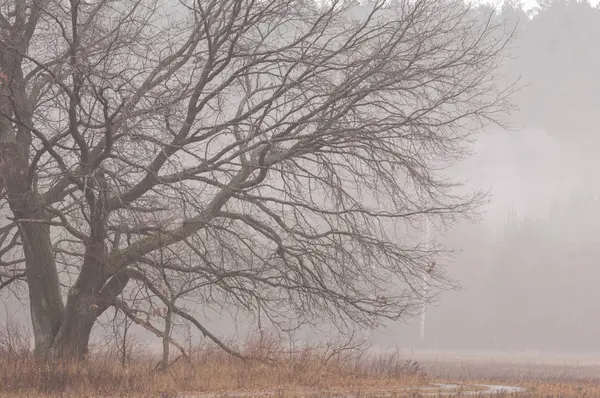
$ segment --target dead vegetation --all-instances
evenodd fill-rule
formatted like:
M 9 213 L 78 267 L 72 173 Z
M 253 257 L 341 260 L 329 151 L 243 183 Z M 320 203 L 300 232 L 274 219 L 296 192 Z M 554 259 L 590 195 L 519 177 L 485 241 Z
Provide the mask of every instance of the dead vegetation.
M 249 359 L 245 361 L 231 356 L 213 344 L 208 343 L 195 347 L 188 357 L 181 356 L 174 359 L 167 371 L 160 371 L 159 359 L 136 351 L 127 366 L 122 366 L 121 358 L 111 350 L 95 351 L 86 363 L 57 364 L 39 362 L 23 348 L 2 346 L 0 356 L 4 371 L 0 373 L 0 396 L 78 396 L 181 396 L 187 393 L 220 393 L 231 391 L 263 392 L 276 390 L 281 392 L 306 391 L 358 393 L 376 388 L 390 390 L 421 385 L 427 380 L 423 370 L 415 361 L 403 359 L 398 350 L 377 356 L 367 354 L 368 345 L 362 344 L 351 346 L 347 342 L 316 345 L 305 345 L 291 349 L 284 340 L 271 337 L 251 337 L 238 349 Z
M 526 358 L 522 359 L 505 357 L 485 358 L 465 360 L 446 358 L 435 360 L 424 360 L 420 362 L 431 380 L 464 384 L 484 384 L 520 386 L 528 389 L 526 393 L 500 395 L 508 397 L 600 397 L 600 363 L 588 360 L 579 362 L 573 360 L 565 361 L 556 360 Z
M 3 370 L 0 374 L 0 397 L 215 397 L 262 396 L 291 397 L 304 396 L 321 397 L 346 396 L 367 397 L 374 396 L 401 397 L 435 396 L 437 389 L 431 388 L 420 393 L 415 389 L 435 383 L 456 383 L 466 386 L 453 396 L 473 396 L 477 384 L 516 385 L 527 388 L 527 393 L 494 395 L 508 397 L 600 397 L 600 380 L 597 366 L 586 365 L 582 367 L 541 364 L 513 364 L 490 361 L 464 363 L 450 361 L 423 363 L 408 359 L 398 350 L 379 355 L 369 354 L 368 345 L 348 349 L 340 343 L 301 346 L 291 350 L 285 341 L 273 338 L 260 338 L 253 336 L 238 348 L 251 360 L 244 361 L 229 355 L 212 344 L 198 345 L 187 357 L 174 358 L 167 372 L 160 371 L 160 359 L 140 352 L 141 346 L 134 350 L 125 367 L 115 351 L 95 351 L 87 363 L 60 365 L 39 363 L 21 346 L 8 347 L 2 338 L 0 358 Z
M 177 398 L 258 396 L 295 397 L 301 396 L 322 397 L 364 397 L 447 396 L 448 392 L 434 387 L 434 383 L 460 384 L 463 388 L 454 391 L 454 396 L 471 396 L 481 390 L 477 385 L 483 384 L 521 386 L 527 389 L 526 393 L 495 395 L 509 397 L 600 397 L 600 363 L 590 362 L 546 363 L 542 361 L 483 358 L 466 360 L 448 358 L 412 359 L 399 349 L 375 355 L 369 343 L 350 336 L 319 344 L 299 344 L 295 341 L 267 333 L 252 333 L 241 343 L 228 342 L 248 359 L 244 361 L 228 354 L 211 342 L 195 345 L 186 342 L 186 355 L 172 356 L 167 371 L 162 371 L 163 359 L 148 353 L 147 348 L 131 334 L 113 335 L 93 346 L 89 360 L 84 363 L 59 364 L 36 361 L 30 350 L 31 336 L 19 325 L 8 318 L 0 329 L 0 397 L 146 397 Z

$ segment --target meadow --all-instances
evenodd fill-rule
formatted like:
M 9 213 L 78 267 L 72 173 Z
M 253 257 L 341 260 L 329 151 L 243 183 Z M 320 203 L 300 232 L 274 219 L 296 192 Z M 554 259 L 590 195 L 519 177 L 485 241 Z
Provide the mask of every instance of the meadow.
M 167 370 L 160 370 L 160 358 L 146 354 L 141 348 L 126 350 L 126 356 L 107 345 L 93 348 L 87 363 L 58 364 L 36 360 L 25 346 L 12 346 L 5 341 L 0 350 L 0 397 L 149 397 L 172 398 L 247 397 L 373 397 L 468 396 L 559 397 L 600 397 L 600 360 L 586 359 L 552 360 L 530 356 L 462 356 L 446 353 L 435 355 L 417 355 L 398 349 L 376 354 L 366 346 L 335 343 L 292 346 L 284 339 L 252 336 L 237 347 L 247 359 L 243 360 L 231 356 L 212 344 L 203 344 L 190 349 L 186 356 L 175 356 Z M 520 392 L 486 393 L 483 384 L 519 387 L 525 390 Z

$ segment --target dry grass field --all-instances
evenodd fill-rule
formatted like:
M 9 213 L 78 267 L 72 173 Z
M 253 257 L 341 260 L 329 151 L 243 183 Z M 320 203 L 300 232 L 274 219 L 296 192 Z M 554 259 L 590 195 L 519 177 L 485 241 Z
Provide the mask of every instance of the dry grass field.
M 425 374 L 417 364 L 402 358 L 399 352 L 369 357 L 363 351 L 339 349 L 334 346 L 307 346 L 290 351 L 283 343 L 274 340 L 269 342 L 252 342 L 241 348 L 243 354 L 252 359 L 245 361 L 230 356 L 217 347 L 205 346 L 196 348 L 187 359 L 180 357 L 165 373 L 156 369 L 157 358 L 139 357 L 130 365 L 122 367 L 117 357 L 94 355 L 86 364 L 55 365 L 36 362 L 28 353 L 5 352 L 0 359 L 0 397 L 134 397 L 177 397 L 220 396 L 228 392 L 234 395 L 263 396 L 267 393 L 271 395 L 284 396 L 312 395 L 317 396 L 364 393 L 368 391 L 396 391 L 426 384 Z
M 536 397 L 600 397 L 600 360 L 587 358 L 538 358 L 531 356 L 506 355 L 508 356 L 467 357 L 443 356 L 436 358 L 420 358 L 419 362 L 427 373 L 429 380 L 445 381 L 456 383 L 475 383 L 520 386 L 526 388 L 528 392 L 503 396 Z
M 600 362 L 589 361 L 583 364 L 575 362 L 563 363 L 530 359 L 490 358 L 457 358 L 449 356 L 432 358 L 408 359 L 403 352 L 397 351 L 376 355 L 368 355 L 365 351 L 333 346 L 306 346 L 291 350 L 281 341 L 250 342 L 240 348 L 243 354 L 254 359 L 247 361 L 239 360 L 210 345 L 197 347 L 188 358 L 180 358 L 165 372 L 156 370 L 157 358 L 139 356 L 128 366 L 121 366 L 118 357 L 94 354 L 86 364 L 68 365 L 44 364 L 34 361 L 29 353 L 7 350 L 0 352 L 0 397 L 155 397 L 166 398 L 253 397 L 369 397 L 486 396 L 480 384 L 526 387 L 526 392 L 498 394 L 494 396 L 537 397 L 600 397 Z M 463 386 L 459 389 L 435 387 L 433 383 L 450 383 Z

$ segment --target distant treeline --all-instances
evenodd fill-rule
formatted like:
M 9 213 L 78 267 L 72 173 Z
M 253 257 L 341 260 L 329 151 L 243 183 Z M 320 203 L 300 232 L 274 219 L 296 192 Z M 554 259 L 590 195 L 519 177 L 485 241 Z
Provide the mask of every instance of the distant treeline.
M 544 184 L 554 176 L 557 185 L 564 186 L 560 197 L 548 197 L 542 205 L 551 209 L 546 216 L 537 218 L 527 214 L 508 214 L 503 227 L 462 224 L 452 229 L 446 238 L 452 246 L 462 250 L 448 270 L 464 286 L 462 291 L 443 293 L 439 305 L 428 311 L 425 343 L 419 343 L 418 320 L 389 339 L 407 347 L 476 350 L 530 350 L 556 352 L 600 353 L 600 225 L 600 160 L 596 144 L 600 143 L 600 8 L 584 1 L 563 0 L 544 2 L 531 11 L 525 11 L 523 5 L 509 0 L 498 9 L 485 5 L 478 8 L 483 18 L 491 17 L 491 23 L 506 22 L 506 29 L 514 29 L 514 39 L 510 45 L 512 57 L 503 64 L 508 81 L 519 78 L 523 87 L 514 97 L 515 109 L 509 124 L 522 131 L 510 134 L 514 151 L 531 162 L 523 161 L 521 179 L 530 183 L 531 191 L 535 190 L 535 184 Z M 520 147 L 519 134 L 530 134 L 532 130 L 544 130 L 565 152 L 551 161 Z M 538 175 L 550 173 L 546 182 L 537 180 L 529 168 L 537 167 Z M 566 178 L 579 180 L 578 184 L 567 184 Z M 556 167 L 565 171 L 558 176 Z M 507 165 L 515 160 L 506 158 Z
M 511 46 L 512 58 L 505 63 L 506 76 L 513 79 L 521 77 L 521 83 L 526 85 L 514 98 L 519 110 L 514 114 L 517 127 L 530 126 L 541 128 L 554 135 L 568 136 L 573 138 L 594 133 L 598 125 L 598 114 L 600 107 L 600 6 L 593 6 L 587 1 L 553 0 L 547 1 L 543 0 L 536 8 L 525 12 L 523 5 L 512 0 L 507 0 L 501 8 L 495 10 L 489 5 L 479 6 L 483 15 L 493 15 L 497 22 L 506 21 L 508 29 L 514 29 L 515 36 Z
M 562 353 L 600 353 L 600 318 L 598 314 L 600 303 L 600 247 L 597 240 L 600 235 L 600 202 L 597 192 L 581 192 L 572 194 L 571 199 L 555 201 L 548 218 L 532 218 L 514 215 L 507 217 L 504 228 L 497 229 L 484 224 L 474 225 L 461 224 L 452 230 L 448 237 L 452 245 L 463 249 L 448 270 L 463 286 L 462 290 L 443 293 L 439 304 L 428 310 L 425 342 L 419 342 L 419 319 L 415 320 L 397 334 L 394 343 L 407 347 L 437 348 L 444 349 L 514 351 L 527 350 Z M 392 337 L 385 342 L 392 343 Z

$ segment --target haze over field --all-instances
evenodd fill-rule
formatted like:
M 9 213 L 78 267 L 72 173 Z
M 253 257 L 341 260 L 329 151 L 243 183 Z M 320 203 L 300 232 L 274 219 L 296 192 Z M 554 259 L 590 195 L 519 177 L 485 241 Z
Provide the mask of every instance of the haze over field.
M 368 279 L 372 274 L 364 273 L 359 260 L 354 263 L 349 247 L 364 256 L 365 267 L 379 263 L 374 254 L 379 247 L 392 247 L 390 253 L 407 242 L 390 242 L 390 236 L 401 240 L 401 234 L 390 233 L 397 225 L 385 219 L 382 223 L 383 237 L 380 236 L 377 227 L 368 232 L 375 231 L 380 240 L 374 242 L 368 239 L 359 240 L 360 243 L 344 241 L 346 233 L 340 233 L 340 241 L 323 239 L 324 235 L 316 232 L 321 226 L 346 226 L 354 232 L 368 223 L 361 224 L 350 216 L 342 222 L 329 216 L 340 207 L 349 206 L 349 214 L 357 209 L 338 197 L 350 196 L 343 185 L 346 177 L 350 181 L 350 171 L 365 170 L 353 163 L 365 149 L 384 142 L 378 154 L 388 155 L 386 130 L 375 123 L 375 128 L 365 114 L 381 116 L 381 111 L 400 130 L 405 127 L 403 111 L 369 103 L 363 107 L 357 105 L 363 97 L 347 106 L 358 115 L 355 120 L 337 108 L 331 110 L 340 113 L 334 116 L 320 116 L 306 122 L 306 109 L 316 106 L 312 96 L 317 99 L 337 91 L 337 85 L 345 84 L 349 93 L 362 85 L 343 79 L 360 74 L 363 68 L 373 68 L 373 75 L 385 82 L 391 74 L 400 81 L 388 83 L 390 86 L 376 89 L 367 87 L 390 102 L 401 101 L 385 90 L 398 90 L 403 83 L 398 70 L 403 71 L 405 54 L 414 55 L 418 65 L 421 45 L 437 48 L 438 33 L 434 33 L 430 43 L 404 47 L 393 40 L 400 31 L 385 31 L 371 42 L 380 47 L 377 52 L 372 46 L 343 48 L 340 54 L 347 52 L 349 57 L 363 57 L 364 66 L 352 65 L 352 72 L 323 72 L 318 68 L 307 78 L 286 64 L 306 55 L 301 67 L 314 67 L 317 58 L 321 62 L 322 52 L 317 51 L 313 54 L 298 43 L 287 45 L 297 34 L 310 25 L 302 12 L 289 16 L 290 21 L 280 22 L 289 15 L 274 7 L 265 14 L 257 13 L 257 21 L 268 15 L 269 23 L 281 23 L 273 37 L 258 39 L 264 26 L 258 23 L 256 37 L 248 34 L 247 41 L 237 49 L 244 64 L 251 72 L 227 79 L 229 73 L 240 72 L 229 65 L 216 74 L 214 80 L 199 72 L 198 65 L 210 58 L 207 54 L 214 50 L 191 33 L 187 32 L 185 24 L 170 26 L 174 32 L 164 43 L 155 44 L 154 32 L 138 20 L 130 23 L 141 24 L 140 30 L 150 30 L 140 46 L 134 39 L 125 46 L 145 49 L 161 44 L 166 47 L 152 55 L 161 60 L 161 51 L 174 51 L 170 41 L 189 33 L 191 41 L 196 40 L 199 54 L 189 55 L 163 86 L 149 88 L 137 82 L 136 70 L 119 69 L 112 64 L 113 57 L 89 64 L 87 93 L 91 113 L 105 124 L 75 121 L 65 117 L 54 120 L 49 115 L 66 114 L 71 107 L 65 105 L 72 94 L 61 86 L 53 88 L 51 79 L 34 68 L 34 61 L 29 66 L 32 76 L 39 75 L 35 81 L 49 91 L 37 92 L 49 102 L 40 100 L 36 111 L 45 117 L 35 121 L 48 128 L 49 142 L 34 134 L 35 148 L 43 161 L 39 171 L 40 185 L 51 192 L 52 189 L 63 189 L 63 203 L 55 204 L 62 216 L 52 216 L 60 220 L 52 223 L 52 233 L 47 233 L 54 246 L 46 254 L 51 253 L 60 261 L 62 287 L 56 289 L 64 298 L 80 269 L 78 261 L 91 261 L 92 255 L 82 255 L 84 249 L 94 248 L 87 233 L 93 236 L 90 218 L 93 207 L 110 203 L 112 207 L 93 214 L 101 218 L 112 212 L 113 218 L 107 216 L 101 223 L 104 229 L 95 235 L 103 248 L 100 251 L 105 258 L 99 267 L 106 267 L 105 279 L 89 289 L 92 296 L 121 276 L 116 270 L 129 267 L 125 285 L 134 280 L 141 286 L 154 286 L 152 283 L 161 284 L 157 291 L 151 289 L 148 303 L 140 304 L 140 311 L 156 311 L 149 303 L 154 300 L 164 307 L 165 298 L 159 292 L 171 290 L 163 261 L 165 255 L 162 250 L 168 247 L 177 247 L 169 254 L 176 265 L 168 270 L 185 274 L 183 257 L 199 256 L 212 267 L 221 260 L 223 269 L 215 266 L 201 276 L 211 282 L 199 283 L 197 278 L 186 281 L 200 292 L 193 302 L 182 298 L 183 306 L 192 307 L 203 319 L 208 319 L 211 330 L 222 337 L 245 334 L 248 331 L 247 314 L 238 314 L 236 306 L 254 308 L 254 300 L 270 303 L 272 311 L 277 314 L 272 324 L 284 324 L 287 315 L 291 326 L 294 320 L 312 315 L 306 308 L 318 308 L 314 313 L 340 314 L 360 323 L 372 321 L 371 317 L 395 316 L 393 304 L 387 305 L 388 296 L 377 296 L 375 300 L 365 296 L 377 291 L 379 282 L 392 301 L 397 300 L 398 308 L 405 304 L 407 313 L 417 312 L 418 293 L 408 291 L 394 292 L 393 281 L 401 273 L 391 265 L 393 255 L 381 262 L 390 268 L 373 280 Z M 465 115 L 475 114 L 477 120 L 465 123 L 467 129 L 477 124 L 480 119 L 497 119 L 503 126 L 491 124 L 481 130 L 472 147 L 472 155 L 444 170 L 451 178 L 467 181 L 461 191 L 489 190 L 489 202 L 479 209 L 481 213 L 473 222 L 461 220 L 446 229 L 432 230 L 432 238 L 459 251 L 452 257 L 441 257 L 433 259 L 445 268 L 445 273 L 462 287 L 457 290 L 442 291 L 436 303 L 426 306 L 425 338 L 421 341 L 419 331 L 421 319 L 418 315 L 404 323 L 385 322 L 385 328 L 369 333 L 374 345 L 381 348 L 397 346 L 410 349 L 456 351 L 535 351 L 544 353 L 600 354 L 600 128 L 597 119 L 600 111 L 600 6 L 582 1 L 554 0 L 537 4 L 508 1 L 495 9 L 488 5 L 476 6 L 473 11 L 464 11 L 468 18 L 485 21 L 490 18 L 490 25 L 506 23 L 505 28 L 483 40 L 483 51 L 480 52 L 477 43 L 465 50 L 461 39 L 473 33 L 468 25 L 453 33 L 457 35 L 450 43 L 485 64 L 489 59 L 486 52 L 495 54 L 496 36 L 508 35 L 514 29 L 514 39 L 509 43 L 509 52 L 503 53 L 497 81 L 489 81 L 483 69 L 447 54 L 453 63 L 450 83 L 438 76 L 445 91 L 441 103 L 448 106 L 446 112 L 464 112 Z M 108 132 L 114 120 L 126 120 L 120 127 L 127 133 L 117 134 L 120 143 L 107 151 L 117 152 L 98 161 L 90 161 L 99 170 L 100 163 L 109 163 L 104 171 L 111 177 L 107 183 L 103 176 L 92 175 L 107 186 L 104 192 L 107 196 L 97 200 L 86 197 L 91 172 L 77 186 L 79 175 L 72 170 L 84 163 L 79 157 L 86 158 L 85 143 L 82 145 L 74 132 L 73 136 L 62 133 L 68 124 Z M 107 94 L 106 98 L 97 90 L 95 79 L 112 81 L 99 65 L 106 61 L 105 69 L 117 68 L 127 82 L 113 90 L 123 90 L 119 95 L 129 95 L 128 83 L 139 85 L 139 91 L 149 90 L 138 97 L 149 96 L 132 107 L 142 118 L 128 120 L 129 115 L 108 118 L 108 111 L 103 114 L 100 103 L 117 114 L 123 109 L 116 103 L 117 94 Z M 432 161 L 425 152 L 455 156 L 454 142 L 459 141 L 460 130 L 446 113 L 448 120 L 440 124 L 451 126 L 432 147 L 419 154 L 424 157 L 407 167 L 415 180 L 410 188 L 418 192 L 428 171 L 420 169 L 420 160 Z M 0 314 L 28 328 L 30 322 L 25 284 L 10 286 L 16 289 L 0 291 L 0 298 L 5 308 L 0 307 Z M 386 195 L 393 191 L 399 198 L 400 178 L 387 186 L 371 186 L 369 174 L 390 160 L 375 156 L 360 183 L 366 186 L 367 197 L 360 205 L 372 205 L 381 200 L 382 206 L 397 209 Z M 339 156 L 339 164 L 348 166 L 332 172 L 338 179 L 331 194 L 324 187 L 319 200 L 313 200 L 311 184 L 318 184 L 323 177 L 319 174 L 305 176 L 305 165 L 313 162 L 325 174 L 332 171 L 327 168 L 326 156 Z M 278 61 L 290 68 L 290 76 L 308 79 L 299 83 L 303 95 L 293 92 L 288 99 L 272 87 L 296 90 L 284 68 L 273 73 L 272 64 L 262 69 L 253 64 L 252 51 L 246 51 L 256 45 L 255 51 L 263 50 L 275 65 Z M 427 253 L 424 256 L 418 247 L 407 262 L 410 276 L 408 282 L 420 282 L 424 271 L 428 271 L 435 281 L 444 279 L 433 266 L 428 271 Z M 233 199 L 227 195 L 250 188 L 263 195 L 290 190 L 297 201 L 295 209 L 302 208 L 292 218 L 289 206 L 271 204 L 278 200 L 241 195 Z M 178 152 L 179 146 L 189 145 L 173 164 L 163 161 L 162 176 L 170 185 L 165 189 L 149 176 L 154 163 L 148 161 L 155 156 L 159 164 L 163 153 Z M 307 293 L 294 284 L 307 275 L 298 270 L 305 266 L 302 256 L 308 257 L 317 269 L 313 288 L 320 292 L 322 300 L 313 300 L 311 289 Z M 118 307 L 120 304 L 106 301 L 106 308 L 99 312 L 101 324 L 95 324 L 96 318 L 90 321 L 94 327 L 92 335 L 97 339 L 112 332 L 110 323 L 114 312 L 107 307 Z M 210 137 L 214 133 L 207 125 L 226 126 L 219 138 L 202 140 L 195 137 L 172 144 L 170 134 L 194 125 L 197 129 L 193 134 Z M 460 78 L 463 66 L 480 73 L 483 86 L 472 84 L 482 91 L 475 94 L 454 91 L 465 80 Z M 488 97 L 488 93 L 502 92 L 501 89 L 517 79 L 520 89 L 511 96 L 515 108 L 506 116 L 503 111 L 507 109 L 502 100 L 497 103 Z M 449 1 L 435 0 L 427 12 L 450 24 L 461 9 L 448 7 Z M 223 224 L 215 223 L 213 230 L 200 238 L 203 226 L 213 221 L 203 217 L 205 207 L 219 205 L 227 210 L 215 210 L 215 218 L 222 217 Z M 432 120 L 438 121 L 439 115 L 423 116 L 412 127 L 416 132 L 430 138 Z M 343 46 L 345 42 L 338 38 L 346 33 L 333 24 L 325 28 L 336 40 L 316 42 L 323 46 Z M 341 290 L 350 295 L 342 300 L 323 286 L 321 279 L 331 278 L 342 286 Z M 232 285 L 217 285 L 228 277 L 218 273 L 229 266 L 241 275 Z M 390 54 L 383 66 L 369 63 L 388 45 L 399 52 Z M 245 107 L 256 100 L 257 107 L 265 106 L 263 117 L 243 116 Z M 270 278 L 282 278 L 293 285 L 284 289 L 289 294 L 289 301 L 276 294 L 282 286 L 272 283 Z M 67 40 L 39 58 L 51 64 L 50 59 L 72 44 Z M 158 348 L 161 342 L 153 335 L 140 327 L 134 327 L 140 337 Z M 407 101 L 397 108 L 426 106 L 419 102 L 422 96 L 432 95 L 430 92 L 416 94 L 414 102 Z M 1 275 L 4 280 L 21 271 L 4 262 Z M 429 21 L 419 13 L 414 32 L 427 31 Z M 190 88 L 197 79 L 206 78 L 206 89 L 198 89 L 193 96 Z M 207 108 L 192 115 L 195 108 L 186 104 L 190 96 Z M 45 146 L 55 145 L 67 164 L 65 167 Z M 100 133 L 89 134 L 90 147 L 101 146 Z M 231 181 L 240 185 L 232 188 L 224 183 L 239 168 L 240 182 L 235 177 Z M 279 130 L 293 131 L 291 138 L 284 135 L 282 141 L 272 144 L 273 137 L 280 139 Z M 298 337 L 319 338 L 323 336 L 314 331 L 298 333 Z M 161 210 L 150 212 L 131 205 L 139 201 L 141 207 L 157 206 Z M 423 60 L 423 65 L 439 61 L 442 71 L 447 64 L 434 57 Z M 181 337 L 190 331 L 176 325 L 173 335 Z M 356 159 L 345 159 L 345 139 Z M 234 307 L 228 314 L 219 312 L 222 302 Z M 407 207 L 414 206 L 418 211 L 428 213 L 418 206 L 422 204 L 406 199 Z M 249 267 L 254 274 L 245 281 L 247 275 L 235 267 Z M 271 102 L 278 104 L 274 111 L 270 106 L 261 105 L 265 95 Z M 48 32 L 59 32 L 52 20 L 46 21 Z M 425 240 L 424 224 L 418 224 L 423 230 L 411 239 Z M 293 228 L 305 228 L 292 239 L 287 235 Z M 300 180 L 291 182 L 273 175 L 296 176 Z M 200 11 L 188 18 L 180 17 L 192 26 Z M 269 127 L 259 134 L 253 129 L 264 122 Z M 352 9 L 361 19 L 368 7 Z M 263 170 L 273 167 L 263 187 Z M 44 36 L 39 33 L 35 45 L 44 46 Z M 236 20 L 236 13 L 225 7 L 223 12 Z M 214 155 L 215 165 L 206 167 L 206 159 Z M 489 108 L 476 109 L 480 102 L 491 102 Z M 321 129 L 321 123 L 331 117 L 331 126 Z M 238 130 L 247 128 L 248 137 L 242 139 Z M 58 6 L 56 10 L 60 18 L 69 18 Z M 370 140 L 378 133 L 386 136 L 381 141 Z M 346 264 L 354 273 L 350 275 L 342 275 Z M 299 159 L 291 167 L 287 161 L 297 155 Z M 315 12 L 309 2 L 301 2 L 310 12 Z M 360 306 L 355 308 L 352 298 L 359 296 Z M 406 40 L 418 41 L 420 36 L 415 33 Z M 348 57 L 333 60 L 344 66 Z M 297 31 L 281 28 L 295 23 Z M 0 0 L 0 12 L 10 6 Z M 336 251 L 348 257 L 322 254 Z M 206 302 L 214 307 L 207 309 L 197 303 Z M 316 239 L 322 251 L 312 250 Z M 142 254 L 134 253 L 129 247 L 141 248 Z M 69 332 L 61 334 L 63 341 L 69 341 Z M 254 73 L 258 76 L 255 83 L 247 78 Z M 92 40 L 94 30 L 81 40 Z M 218 56 L 226 57 L 227 51 L 217 50 Z M 78 209 L 73 203 L 90 202 Z M 387 64 L 399 68 L 388 73 Z M 449 213 L 455 210 L 451 203 L 446 203 Z M 214 294 L 210 283 L 222 290 Z M 19 124 L 11 119 L 8 130 Z M 72 198 L 66 192 L 71 185 L 74 193 Z M 73 78 L 63 75 L 67 86 Z M 230 207 L 224 206 L 228 199 L 235 203 Z M 124 222 L 134 220 L 135 229 Z M 245 216 L 258 214 L 258 221 Z M 154 109 L 157 107 L 165 112 L 163 116 Z M 57 314 L 65 309 L 57 304 Z M 61 323 L 61 330 L 72 330 Z M 214 90 L 215 95 L 208 95 L 206 90 Z M 465 103 L 453 102 L 455 96 Z M 348 189 L 360 191 L 354 184 Z M 69 317 L 55 317 L 61 322 Z M 317 214 L 309 213 L 319 206 Z M 110 259 L 116 265 L 107 267 Z M 186 239 L 198 238 L 191 244 Z M 247 19 L 239 23 L 255 23 Z M 45 107 L 54 108 L 45 114 Z M 40 309 L 49 303 L 43 300 Z M 172 89 L 178 93 L 168 96 Z M 80 103 L 72 106 L 86 108 Z M 321 328 L 330 331 L 328 324 Z M 330 303 L 335 310 L 322 303 Z M 229 251 L 222 249 L 231 244 Z M 112 23 L 109 17 L 104 23 Z M 377 193 L 386 192 L 380 198 Z M 141 72 L 154 76 L 146 70 Z M 81 329 L 74 327 L 72 333 Z M 362 297 L 357 292 L 366 292 Z M 61 174 L 62 181 L 55 174 Z M 76 293 L 86 292 L 75 289 Z
M 459 167 L 459 174 L 469 177 L 471 187 L 490 187 L 491 201 L 479 225 L 462 224 L 447 233 L 446 239 L 462 251 L 451 263 L 449 271 L 462 285 L 462 291 L 443 293 L 437 306 L 427 311 L 425 341 L 420 341 L 418 319 L 409 326 L 392 328 L 389 334 L 380 338 L 391 344 L 397 335 L 402 344 L 417 348 L 434 349 L 599 354 L 600 318 L 597 313 L 600 254 L 597 238 L 600 227 L 600 160 L 597 155 L 600 142 L 597 117 L 600 106 L 600 79 L 596 72 L 600 63 L 600 11 L 584 2 L 552 1 L 535 7 L 528 18 L 514 5 L 505 7 L 502 13 L 510 21 L 519 21 L 513 59 L 505 64 L 511 75 L 520 74 L 527 85 L 517 96 L 520 110 L 513 113 L 510 131 L 495 129 L 481 137 L 477 145 L 477 153 Z
M 499 352 L 526 351 L 551 354 L 600 354 L 600 318 L 598 311 L 600 276 L 600 246 L 596 243 L 600 228 L 600 137 L 597 116 L 600 109 L 600 29 L 600 11 L 597 5 L 574 1 L 552 1 L 540 5 L 532 2 L 504 4 L 499 13 L 517 27 L 512 59 L 504 64 L 509 76 L 520 76 L 526 85 L 517 96 L 518 110 L 513 113 L 508 130 L 492 127 L 481 136 L 470 159 L 455 167 L 453 174 L 469 180 L 467 187 L 475 189 L 490 189 L 490 202 L 477 224 L 461 223 L 445 233 L 441 239 L 462 251 L 449 263 L 448 271 L 462 286 L 461 290 L 442 293 L 437 304 L 427 309 L 425 341 L 420 340 L 420 318 L 413 319 L 408 325 L 391 325 L 383 332 L 370 334 L 376 344 L 384 347 L 397 345 L 412 349 Z

